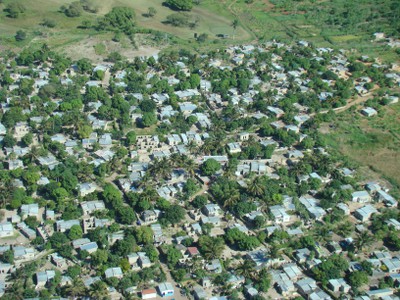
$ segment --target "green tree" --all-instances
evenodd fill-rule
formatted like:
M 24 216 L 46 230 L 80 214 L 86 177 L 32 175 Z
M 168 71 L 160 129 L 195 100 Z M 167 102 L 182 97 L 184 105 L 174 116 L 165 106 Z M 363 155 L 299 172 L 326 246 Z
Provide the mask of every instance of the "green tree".
M 206 205 L 208 201 L 207 196 L 203 195 L 199 195 L 194 198 L 194 199 L 191 203 L 191 205 L 195 208 L 199 209 Z
M 107 262 L 108 258 L 108 252 L 107 250 L 99 249 L 97 251 L 91 254 L 91 259 L 93 264 L 97 266 L 101 265 Z
M 104 16 L 99 22 L 98 29 L 103 30 L 109 30 L 114 31 L 117 29 L 128 34 L 135 25 L 135 13 L 132 8 L 124 7 L 114 7 L 111 11 Z
M 163 223 L 170 224 L 174 225 L 177 224 L 183 220 L 185 216 L 185 211 L 181 206 L 177 205 L 171 205 L 170 207 L 166 209 L 161 219 L 159 220 Z
M 354 288 L 358 288 L 362 286 L 363 285 L 368 283 L 368 276 L 366 272 L 362 271 L 357 271 L 350 273 L 350 275 L 348 277 L 349 284 Z
M 7 11 L 7 16 L 11 18 L 18 18 L 20 15 L 21 14 L 25 12 L 26 10 L 25 6 L 23 4 L 16 1 L 13 1 L 8 4 L 4 10 L 6 13 Z
M 190 11 L 193 7 L 193 0 L 167 0 L 166 3 L 170 8 L 175 10 Z
M 144 127 L 149 127 L 157 123 L 157 119 L 155 114 L 152 112 L 146 112 L 142 114 L 144 115 L 143 116 L 141 120 L 141 125 Z
M 127 133 L 126 138 L 126 142 L 127 146 L 130 146 L 135 144 L 136 142 L 136 133 L 133 131 L 131 131 Z
M 219 162 L 212 158 L 208 159 L 200 166 L 200 169 L 203 175 L 209 176 L 214 174 L 221 169 L 221 166 Z
M 82 229 L 80 225 L 73 225 L 70 229 L 68 233 L 68 235 L 69 239 L 74 240 L 81 238 L 83 234 Z
M 11 134 L 6 134 L 4 137 L 2 142 L 4 147 L 8 147 L 13 148 L 11 147 L 15 146 L 17 141 L 16 140 Z
M 6 250 L 1 256 L 1 258 L 0 256 L 2 262 L 7 263 L 13 264 L 14 260 L 14 254 L 13 250 Z
M 15 38 L 15 40 L 19 42 L 20 41 L 22 41 L 26 39 L 27 38 L 27 34 L 26 32 L 22 30 L 18 30 L 16 33 Z
M 73 279 L 74 279 L 81 274 L 81 267 L 79 265 L 75 265 L 73 266 L 69 266 L 67 270 L 67 274 Z
M 28 146 L 32 144 L 33 140 L 33 134 L 30 132 L 28 133 L 24 136 L 22 138 L 22 142 L 26 145 L 24 146 Z
M 147 11 L 147 16 L 149 17 L 153 17 L 157 14 L 157 10 L 153 7 L 149 7 Z
M 204 255 L 206 259 L 212 259 L 219 258 L 222 254 L 223 251 L 225 247 L 225 243 L 222 237 L 213 237 L 206 235 L 204 235 L 200 237 L 198 242 L 200 247 L 200 250 Z

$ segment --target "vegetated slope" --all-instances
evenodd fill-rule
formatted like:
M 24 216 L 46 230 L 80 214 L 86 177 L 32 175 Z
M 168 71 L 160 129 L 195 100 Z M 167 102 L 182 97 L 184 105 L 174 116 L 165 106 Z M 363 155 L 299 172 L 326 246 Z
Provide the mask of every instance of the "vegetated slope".
M 106 1 L 100 0 L 89 0 L 92 5 L 96 8 L 96 12 L 91 13 L 86 11 L 81 11 L 80 16 L 74 17 L 68 17 L 59 10 L 61 6 L 67 6 L 76 1 L 68 0 L 41 0 L 27 1 L 17 0 L 27 9 L 17 18 L 13 18 L 7 17 L 8 13 L 4 11 L 8 4 L 14 1 L 8 0 L 4 0 L 0 7 L 0 38 L 4 44 L 19 47 L 26 45 L 32 41 L 41 43 L 46 42 L 51 46 L 62 46 L 80 41 L 86 37 L 98 34 L 95 30 L 79 28 L 85 20 L 93 25 L 102 16 L 110 11 L 113 7 L 120 6 L 132 7 L 135 10 L 137 26 L 141 28 L 146 28 L 168 33 L 179 38 L 188 39 L 193 37 L 195 33 L 201 34 L 205 33 L 211 38 L 216 38 L 216 34 L 231 34 L 233 17 L 230 13 L 222 15 L 215 13 L 204 6 L 195 6 L 193 10 L 187 14 L 198 21 L 197 26 L 193 28 L 185 27 L 175 27 L 165 23 L 166 17 L 176 12 L 163 5 L 163 0 L 110 0 Z M 235 31 L 236 40 L 241 41 L 250 39 L 251 35 L 240 26 Z M 16 43 L 14 36 L 18 30 L 25 30 L 27 33 L 27 39 L 23 42 Z M 156 14 L 152 17 L 145 16 L 150 6 L 156 8 Z M 54 22 L 55 26 L 51 28 L 42 25 L 44 20 L 50 20 Z
M 386 49 L 375 43 L 371 43 L 372 34 L 376 32 L 384 32 L 391 36 L 400 36 L 400 2 L 396 0 L 354 0 L 350 1 L 342 0 L 333 0 L 329 1 L 321 0 L 249 0 L 245 1 L 227 0 L 217 1 L 205 0 L 203 2 L 211 6 L 215 5 L 222 9 L 227 9 L 239 18 L 241 22 L 261 40 L 278 39 L 282 40 L 293 39 L 303 39 L 313 42 L 319 46 L 356 48 L 368 54 L 382 54 L 389 60 L 396 57 L 395 51 Z
M 400 125 L 399 121 L 400 117 L 400 103 L 388 106 L 376 106 L 374 100 L 366 103 L 371 104 L 378 108 L 379 112 L 377 116 L 369 118 L 362 116 L 357 109 L 336 115 L 338 116 L 331 124 L 332 128 L 323 130 L 324 131 L 327 144 L 337 149 L 357 162 L 361 165 L 370 167 L 373 170 L 382 174 L 394 184 L 400 187 Z

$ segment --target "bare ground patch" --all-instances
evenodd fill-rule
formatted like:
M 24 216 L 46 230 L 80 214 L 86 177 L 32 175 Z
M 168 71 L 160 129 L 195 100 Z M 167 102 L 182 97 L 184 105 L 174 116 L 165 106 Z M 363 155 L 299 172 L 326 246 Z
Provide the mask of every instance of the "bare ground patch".
M 107 54 L 114 52 L 118 52 L 123 56 L 130 60 L 134 59 L 135 57 L 155 55 L 161 50 L 155 47 L 147 45 L 139 45 L 137 49 L 128 43 L 124 44 L 110 40 L 105 40 L 98 37 L 89 37 L 76 43 L 69 45 L 60 50 L 72 59 L 75 60 L 83 58 L 87 58 L 96 63 L 102 62 Z M 105 47 L 107 53 L 105 56 L 96 54 L 95 50 L 95 46 L 102 43 Z

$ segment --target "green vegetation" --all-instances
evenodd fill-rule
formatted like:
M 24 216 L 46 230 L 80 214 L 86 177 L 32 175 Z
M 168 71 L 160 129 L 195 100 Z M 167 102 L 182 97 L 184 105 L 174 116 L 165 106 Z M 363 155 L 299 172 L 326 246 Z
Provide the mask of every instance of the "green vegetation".
M 400 167 L 399 163 L 400 151 L 400 138 L 398 134 L 400 131 L 400 125 L 398 121 L 400 117 L 400 105 L 396 104 L 388 106 L 381 106 L 375 101 L 371 101 L 365 105 L 371 104 L 380 110 L 378 116 L 368 118 L 361 115 L 358 109 L 339 114 L 333 121 L 322 126 L 322 130 L 325 142 L 330 146 L 345 154 L 361 165 L 370 167 L 371 169 L 380 173 L 388 179 L 395 185 L 400 186 Z

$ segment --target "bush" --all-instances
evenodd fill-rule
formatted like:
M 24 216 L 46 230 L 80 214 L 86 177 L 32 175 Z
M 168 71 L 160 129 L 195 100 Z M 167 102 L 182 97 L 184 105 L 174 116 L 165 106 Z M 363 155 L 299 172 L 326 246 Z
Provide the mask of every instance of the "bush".
M 111 11 L 104 16 L 99 22 L 98 27 L 99 30 L 112 30 L 110 31 L 120 30 L 127 34 L 131 31 L 135 24 L 135 13 L 133 9 L 125 7 L 114 7 Z
M 184 27 L 189 26 L 190 21 L 190 17 L 188 14 L 184 13 L 173 13 L 175 14 L 168 15 L 166 18 L 166 23 L 176 27 Z
M 12 2 L 7 5 L 7 6 L 4 10 L 6 13 L 7 11 L 7 16 L 11 18 L 18 18 L 20 14 L 24 13 L 26 10 L 26 8 L 20 3 Z
M 48 19 L 44 19 L 41 25 L 42 25 L 49 28 L 54 28 L 56 26 L 56 22 L 54 20 Z
M 15 40 L 18 41 L 22 41 L 26 39 L 27 35 L 25 31 L 19 30 L 18 30 L 15 36 Z
M 75 1 L 77 2 L 72 2 L 68 7 L 62 6 L 60 9 L 60 11 L 64 13 L 67 17 L 78 17 L 81 15 L 82 11 L 82 7 L 79 1 Z
M 190 11 L 193 7 L 193 0 L 168 0 L 164 3 L 166 3 L 166 5 L 172 9 L 177 10 Z

